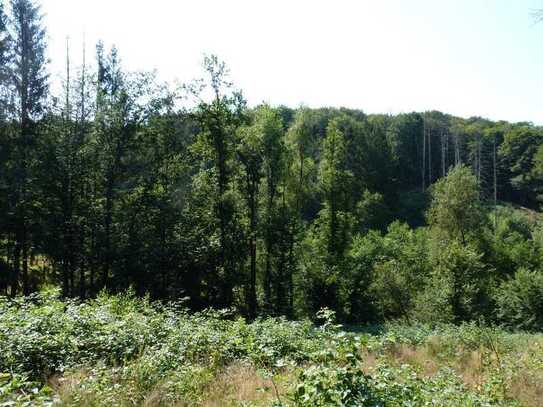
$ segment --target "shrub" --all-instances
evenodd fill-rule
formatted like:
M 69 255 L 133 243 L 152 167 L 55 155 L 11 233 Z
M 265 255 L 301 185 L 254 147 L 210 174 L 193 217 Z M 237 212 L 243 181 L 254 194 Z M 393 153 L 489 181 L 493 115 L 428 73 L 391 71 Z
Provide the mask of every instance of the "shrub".
M 415 319 L 425 322 L 458 322 L 475 319 L 484 314 L 486 302 L 488 278 L 488 271 L 485 265 L 481 260 L 482 255 L 470 246 L 465 246 L 456 241 L 448 241 L 436 249 L 432 273 L 426 287 L 417 298 L 413 314 Z
M 497 314 L 500 321 L 509 328 L 543 331 L 543 273 L 539 271 L 531 271 L 521 268 L 515 274 L 512 278 L 502 283 L 496 292 L 495 299 L 497 306 Z

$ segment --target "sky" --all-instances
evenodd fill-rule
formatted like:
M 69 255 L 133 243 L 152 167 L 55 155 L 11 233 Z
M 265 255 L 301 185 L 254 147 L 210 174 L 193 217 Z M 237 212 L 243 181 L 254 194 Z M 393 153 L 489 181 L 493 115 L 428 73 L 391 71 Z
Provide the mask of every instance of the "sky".
M 369 113 L 397 113 L 414 111 L 437 110 L 463 117 L 480 116 L 494 120 L 527 121 L 543 126 L 543 23 L 534 24 L 531 11 L 543 7 L 543 0 L 266 0 L 41 0 L 48 32 L 52 73 L 64 71 L 66 36 L 70 37 L 70 54 L 73 65 L 81 61 L 84 32 L 88 63 L 94 62 L 94 45 L 101 38 L 107 46 L 117 45 L 124 67 L 129 70 L 156 70 L 162 80 L 187 82 L 202 75 L 203 54 L 216 54 L 229 65 L 232 81 L 242 90 L 250 105 L 266 102 L 275 105 L 320 107 L 329 106 L 357 108 Z

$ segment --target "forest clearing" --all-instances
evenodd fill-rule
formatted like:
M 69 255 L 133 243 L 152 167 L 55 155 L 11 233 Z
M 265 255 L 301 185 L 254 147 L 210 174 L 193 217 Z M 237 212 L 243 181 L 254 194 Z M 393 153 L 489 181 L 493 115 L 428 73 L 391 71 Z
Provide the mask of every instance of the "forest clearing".
M 121 406 L 543 406 L 543 129 L 541 100 L 543 57 L 536 34 L 543 16 L 534 0 L 507 2 L 394 2 L 312 2 L 170 1 L 0 0 L 0 406 L 24 405 Z M 210 52 L 193 70 L 194 48 L 223 52 L 232 65 Z M 89 25 L 80 38 L 73 32 Z

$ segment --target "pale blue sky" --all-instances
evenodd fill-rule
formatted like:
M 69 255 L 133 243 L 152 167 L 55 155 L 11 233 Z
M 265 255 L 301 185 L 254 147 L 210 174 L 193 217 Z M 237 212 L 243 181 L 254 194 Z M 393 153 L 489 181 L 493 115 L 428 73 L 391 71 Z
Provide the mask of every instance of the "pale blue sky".
M 186 81 L 199 76 L 203 53 L 216 53 L 229 64 L 234 79 L 252 105 L 265 101 L 276 105 L 343 106 L 362 109 L 369 113 L 393 113 L 434 109 L 465 117 L 477 115 L 496 120 L 525 121 L 543 124 L 543 23 L 534 26 L 530 13 L 534 8 L 543 8 L 543 0 L 404 0 L 267 1 L 253 0 L 42 0 L 50 39 L 51 69 L 58 73 L 63 67 L 66 34 L 71 36 L 72 61 L 80 61 L 82 33 L 86 33 L 89 61 L 94 62 L 94 43 L 101 37 L 107 45 L 116 44 L 126 69 L 157 69 L 162 79 Z

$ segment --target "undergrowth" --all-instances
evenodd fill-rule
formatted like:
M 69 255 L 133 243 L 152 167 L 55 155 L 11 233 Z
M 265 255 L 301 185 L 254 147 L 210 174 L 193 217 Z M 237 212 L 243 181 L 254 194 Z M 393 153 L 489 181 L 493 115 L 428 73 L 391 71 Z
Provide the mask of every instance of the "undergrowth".
M 410 326 L 390 324 L 373 331 L 347 332 L 335 324 L 333 312 L 323 310 L 318 315 L 319 325 L 308 321 L 288 321 L 283 318 L 266 318 L 248 322 L 226 310 L 189 313 L 179 304 L 159 304 L 127 294 L 113 296 L 103 295 L 85 302 L 62 301 L 54 294 L 43 294 L 17 299 L 0 298 L 0 405 L 70 405 L 109 406 L 114 405 L 261 406 L 490 406 L 543 405 L 543 336 L 535 334 L 512 333 L 496 328 L 481 327 L 475 324 L 430 326 Z

